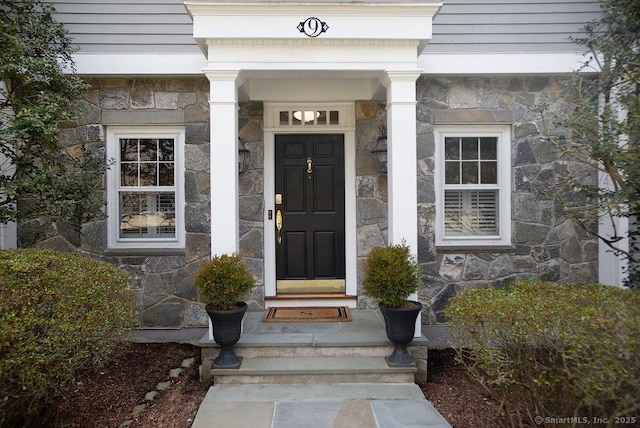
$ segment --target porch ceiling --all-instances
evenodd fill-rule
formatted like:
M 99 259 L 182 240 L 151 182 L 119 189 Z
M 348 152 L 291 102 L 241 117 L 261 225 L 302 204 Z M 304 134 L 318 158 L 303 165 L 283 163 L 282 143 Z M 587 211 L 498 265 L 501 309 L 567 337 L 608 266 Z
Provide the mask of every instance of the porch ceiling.
M 346 71 L 326 70 L 321 71 L 315 70 L 296 71 L 284 70 L 243 70 L 244 83 L 239 90 L 240 100 L 251 100 L 294 102 L 328 102 L 373 99 L 383 100 L 387 94 L 382 82 L 383 72 L 379 70 Z

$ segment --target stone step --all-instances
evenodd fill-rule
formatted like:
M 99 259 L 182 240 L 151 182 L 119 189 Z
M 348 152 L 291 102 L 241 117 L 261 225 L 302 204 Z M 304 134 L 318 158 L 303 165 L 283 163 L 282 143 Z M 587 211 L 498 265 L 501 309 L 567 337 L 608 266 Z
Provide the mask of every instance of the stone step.
M 295 362 L 300 361 L 304 368 L 305 362 L 319 360 L 349 360 L 353 362 L 359 359 L 374 359 L 388 365 L 384 359 L 393 352 L 394 346 L 388 342 L 384 344 L 365 346 L 354 346 L 334 344 L 322 346 L 318 344 L 311 345 L 292 343 L 288 346 L 282 344 L 274 346 L 263 344 L 234 346 L 234 352 L 246 362 L 254 360 L 259 361 L 266 361 L 270 359 Z M 415 382 L 422 382 L 426 380 L 427 362 L 427 341 L 417 341 L 407 347 L 415 362 L 417 367 L 414 378 Z M 219 347 L 215 346 L 203 347 L 201 351 L 203 367 L 211 368 L 213 361 L 219 353 Z M 212 380 L 212 372 L 204 369 L 201 373 L 201 380 L 207 382 Z M 357 375 L 353 378 L 362 378 L 366 376 Z
M 417 370 L 416 366 L 406 367 L 389 367 L 383 357 L 309 357 L 305 358 L 295 357 L 253 357 L 243 359 L 239 369 L 210 369 L 210 374 L 213 378 L 214 384 L 303 384 L 356 383 L 413 383 L 415 374 Z
M 328 359 L 376 358 L 387 369 L 384 359 L 392 353 L 394 347 L 386 336 L 384 321 L 379 311 L 365 310 L 351 310 L 352 322 L 316 323 L 269 323 L 262 320 L 263 312 L 246 312 L 243 332 L 238 343 L 233 346 L 234 351 L 246 364 L 250 359 L 265 358 L 289 358 L 301 360 L 301 364 L 314 358 Z M 417 370 L 414 377 L 415 382 L 422 383 L 426 381 L 428 349 L 429 341 L 424 337 L 417 337 L 406 347 L 416 363 Z M 201 378 L 203 382 L 212 382 L 211 368 L 214 360 L 219 355 L 220 347 L 206 333 L 198 343 L 201 348 L 202 362 Z M 352 373 L 348 375 L 358 382 L 370 375 L 370 373 Z M 331 375 L 335 378 L 346 375 L 341 373 L 336 374 L 324 373 L 327 378 Z M 396 372 L 378 374 L 389 377 L 394 376 Z M 305 376 L 302 372 L 298 374 L 289 376 Z M 321 377 L 317 375 L 309 375 L 314 378 Z

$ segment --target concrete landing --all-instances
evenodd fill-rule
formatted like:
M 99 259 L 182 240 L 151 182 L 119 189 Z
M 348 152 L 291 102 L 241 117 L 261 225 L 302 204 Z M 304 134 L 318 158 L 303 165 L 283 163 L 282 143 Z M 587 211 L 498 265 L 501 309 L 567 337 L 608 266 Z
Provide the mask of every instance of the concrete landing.
M 344 384 L 322 385 L 268 385 L 215 385 L 210 388 L 201 405 L 194 422 L 192 428 L 224 427 L 235 428 L 390 428 L 412 427 L 433 428 L 451 428 L 451 426 L 424 397 L 419 387 L 414 384 Z

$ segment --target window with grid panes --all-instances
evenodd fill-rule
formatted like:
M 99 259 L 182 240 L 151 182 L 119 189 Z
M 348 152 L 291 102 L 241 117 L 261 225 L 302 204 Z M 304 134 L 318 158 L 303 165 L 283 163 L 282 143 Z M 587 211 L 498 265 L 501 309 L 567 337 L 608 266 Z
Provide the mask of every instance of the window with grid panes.
M 510 244 L 510 165 L 509 158 L 510 148 L 509 129 L 504 127 L 499 131 L 495 127 L 485 128 L 478 127 L 478 130 L 443 128 L 436 131 L 438 150 L 436 175 L 437 191 L 437 224 L 436 243 L 443 245 Z
M 114 248 L 180 248 L 184 246 L 184 238 L 182 214 L 183 204 L 182 178 L 184 174 L 182 163 L 184 132 L 177 128 L 159 128 L 115 127 L 108 130 L 107 148 L 108 156 L 115 163 L 109 168 L 108 177 L 109 247 Z

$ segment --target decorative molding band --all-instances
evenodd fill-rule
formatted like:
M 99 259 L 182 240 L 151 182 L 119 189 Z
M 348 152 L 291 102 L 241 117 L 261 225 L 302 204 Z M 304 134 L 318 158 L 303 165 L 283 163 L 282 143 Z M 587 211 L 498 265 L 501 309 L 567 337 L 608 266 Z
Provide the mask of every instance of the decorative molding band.
M 334 39 L 306 38 L 304 39 L 207 39 L 207 45 L 212 46 L 286 46 L 369 46 L 373 47 L 386 46 L 418 46 L 418 40 L 360 39 Z

